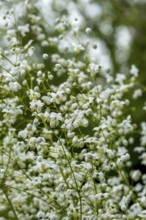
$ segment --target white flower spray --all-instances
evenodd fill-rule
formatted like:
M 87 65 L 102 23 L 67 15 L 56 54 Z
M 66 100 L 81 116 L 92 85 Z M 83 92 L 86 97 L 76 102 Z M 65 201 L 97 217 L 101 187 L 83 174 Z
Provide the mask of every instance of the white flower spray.
M 82 15 L 72 23 L 68 15 L 61 17 L 57 19 L 57 11 L 53 11 L 52 0 L 48 5 L 52 10 L 52 14 L 47 21 L 41 12 L 38 1 L 26 1 L 19 3 L 11 3 L 17 12 L 19 6 L 23 8 L 23 16 L 18 15 L 5 4 L 3 5 L 4 17 L 5 22 L 3 27 L 0 27 L 3 32 L 0 57 L 0 87 L 1 91 L 0 106 L 0 131 L 1 135 L 0 144 L 0 212 L 1 220 L 30 220 L 36 219 L 49 220 L 72 220 L 135 219 L 142 219 L 145 214 L 144 194 L 145 190 L 145 178 L 139 170 L 132 170 L 128 177 L 128 171 L 131 163 L 131 159 L 128 147 L 132 142 L 132 138 L 136 131 L 136 126 L 132 121 L 132 117 L 124 112 L 130 107 L 130 102 L 125 96 L 126 92 L 134 88 L 138 75 L 138 69 L 133 65 L 130 71 L 130 75 L 117 74 L 116 79 L 104 67 L 100 66 L 97 60 L 93 61 L 93 54 L 89 51 L 93 44 L 92 29 L 82 22 Z M 145 147 L 145 122 L 142 122 L 140 144 Z M 137 89 L 133 96 L 134 100 L 143 94 Z M 138 186 L 131 181 L 137 182 L 141 178 L 144 185 Z M 145 148 L 140 156 L 143 165 L 145 157 Z M 98 50 L 97 46 L 93 48 Z

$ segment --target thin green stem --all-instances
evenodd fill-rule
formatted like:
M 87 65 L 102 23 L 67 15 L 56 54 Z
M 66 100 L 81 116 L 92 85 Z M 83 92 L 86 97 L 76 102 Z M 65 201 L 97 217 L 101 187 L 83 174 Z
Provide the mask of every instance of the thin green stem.
M 15 220 L 19 220 L 19 219 L 16 212 L 14 207 L 8 195 L 7 191 L 3 185 L 2 189 L 10 206 L 12 211 L 13 211 L 14 217 L 15 215 Z
M 67 161 L 73 177 L 76 188 L 76 190 L 78 194 L 80 202 L 80 220 L 82 220 L 82 200 L 79 187 L 77 183 L 75 175 L 69 159 L 67 155 L 66 154 L 64 147 L 60 139 L 60 137 L 58 137 L 58 136 L 54 134 L 57 139 L 59 140 L 61 147 L 63 151 L 63 153 L 65 156 Z M 48 129 L 49 126 L 43 121 L 42 121 L 46 128 L 47 127 Z
M 69 189 L 69 186 L 66 180 L 65 176 L 61 167 L 60 166 L 60 171 L 62 175 L 64 181 L 68 189 Z
M 54 207 L 49 204 L 51 203 L 49 203 L 44 199 L 27 191 L 26 193 L 24 190 L 23 190 L 13 187 L 14 186 L 5 185 L 7 188 L 14 189 L 21 192 L 25 192 L 25 193 L 37 198 L 48 204 L 52 209 Z
M 8 58 L 3 54 L 1 54 L 3 58 L 13 65 L 14 66 L 16 65 Z
M 75 183 L 77 192 L 79 196 L 80 204 L 80 220 L 82 220 L 82 199 L 80 194 L 80 190 L 77 183 L 74 173 L 74 172 L 71 165 L 69 160 L 67 156 L 64 148 L 61 141 L 60 140 L 57 136 L 56 136 L 58 139 L 60 143 L 64 154 L 67 160 L 69 166 L 72 173 L 73 178 Z

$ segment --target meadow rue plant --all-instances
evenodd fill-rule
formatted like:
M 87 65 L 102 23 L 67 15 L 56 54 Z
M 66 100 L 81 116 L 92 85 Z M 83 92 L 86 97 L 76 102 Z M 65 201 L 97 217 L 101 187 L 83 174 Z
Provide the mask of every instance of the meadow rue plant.
M 3 22 L 1 26 L 0 71 L 0 131 L 1 135 L 0 144 L 0 220 L 37 220 L 113 220 L 146 219 L 146 175 L 138 169 L 134 169 L 132 165 L 132 155 L 129 149 L 132 145 L 142 165 L 146 165 L 146 154 L 145 150 L 146 140 L 146 122 L 141 122 L 141 125 L 134 123 L 130 114 L 131 104 L 127 94 L 131 90 L 133 99 L 137 99 L 142 96 L 142 88 L 135 88 L 138 78 L 138 68 L 133 64 L 128 74 L 119 73 L 115 76 L 95 59 L 92 50 L 98 50 L 90 27 L 86 27 L 81 15 L 76 12 L 75 18 L 63 15 L 55 10 L 52 0 L 48 2 L 51 14 L 48 20 L 43 16 L 39 1 L 24 1 L 19 3 L 15 2 L 7 4 L 1 2 L 0 6 L 3 13 Z M 135 132 L 139 134 L 139 146 L 134 145 Z M 66 7 L 61 0 L 60 7 Z M 16 13 L 21 8 L 22 14 Z M 145 105 L 141 108 L 146 109 Z

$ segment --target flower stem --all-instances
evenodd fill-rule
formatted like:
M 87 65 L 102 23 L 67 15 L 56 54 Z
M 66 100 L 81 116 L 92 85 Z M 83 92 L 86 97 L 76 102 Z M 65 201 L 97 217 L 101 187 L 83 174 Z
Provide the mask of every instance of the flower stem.
M 19 219 L 15 210 L 15 208 L 14 208 L 12 203 L 9 197 L 6 189 L 4 188 L 6 187 L 2 187 L 2 189 L 10 206 L 12 210 L 15 217 L 15 220 L 19 220 Z

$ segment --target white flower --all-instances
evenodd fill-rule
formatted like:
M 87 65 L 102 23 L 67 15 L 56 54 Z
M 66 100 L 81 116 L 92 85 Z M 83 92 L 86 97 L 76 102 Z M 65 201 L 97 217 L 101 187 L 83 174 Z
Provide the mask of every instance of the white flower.
M 74 52 L 75 54 L 79 54 L 85 50 L 84 46 L 80 44 L 79 43 L 76 47 L 75 45 Z
M 130 210 L 128 210 L 128 214 L 129 213 L 132 218 L 133 216 L 133 219 L 137 216 L 141 214 L 142 214 L 142 208 L 139 203 L 134 203 L 130 208 Z M 144 219 L 143 218 L 143 220 L 144 220 Z
M 24 24 L 26 25 L 20 26 L 19 24 L 18 29 L 20 31 L 23 36 L 25 36 L 26 33 L 29 32 L 29 24 Z
M 37 214 L 37 218 L 40 219 L 45 218 L 45 213 L 41 211 L 40 210 Z
M 43 108 L 44 103 L 43 103 L 39 100 L 32 100 L 30 103 L 30 108 L 34 110 L 38 110 L 36 109 L 41 110 L 42 106 Z
M 92 31 L 91 28 L 87 27 L 85 30 L 86 33 L 88 34 Z
M 140 89 L 136 89 L 133 94 L 133 99 L 136 99 L 142 96 L 142 90 Z
M 47 55 L 49 54 L 43 54 L 43 59 L 46 60 L 47 60 L 49 56 Z
M 116 80 L 115 81 L 119 83 L 123 83 L 126 78 L 127 77 L 123 74 L 118 73 L 117 75 L 116 73 Z
M 100 97 L 103 99 L 108 99 L 109 97 L 112 93 L 112 89 L 108 88 L 100 94 Z
M 136 170 L 132 171 L 131 175 L 132 179 L 136 182 L 141 178 L 142 174 L 140 170 Z
M 26 139 L 28 134 L 28 132 L 25 128 L 24 130 L 19 131 L 18 136 L 19 137 L 24 138 L 22 139 Z
M 18 82 L 10 82 L 9 85 L 10 91 L 15 92 L 19 91 L 22 87 L 21 86 Z
M 93 137 L 92 137 L 85 139 L 85 143 L 96 143 L 97 144 L 98 143 L 97 138 Z
M 138 75 L 138 74 L 139 71 L 135 65 L 132 65 L 130 71 L 131 75 L 134 75 L 132 76 L 137 77 Z
M 144 220 L 146 219 L 146 210 L 143 210 L 143 212 L 142 210 L 140 214 L 138 214 L 138 217 L 142 218 Z

